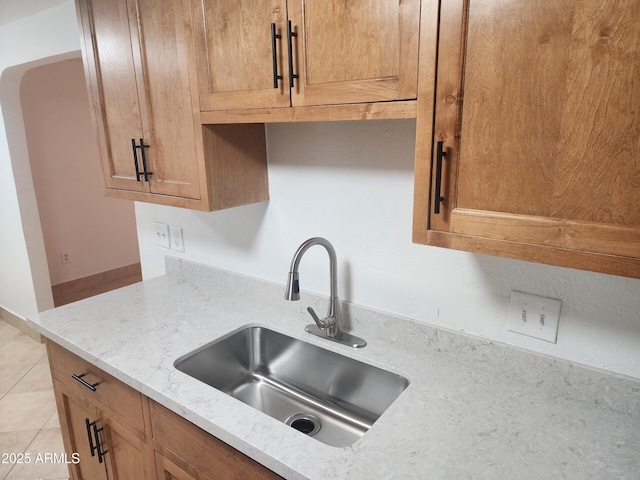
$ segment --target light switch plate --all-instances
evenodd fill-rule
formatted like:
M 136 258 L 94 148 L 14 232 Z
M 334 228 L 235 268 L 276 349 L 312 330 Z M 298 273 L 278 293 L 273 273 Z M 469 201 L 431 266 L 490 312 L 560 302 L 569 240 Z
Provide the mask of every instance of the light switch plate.
M 158 222 L 154 222 L 155 228 L 155 244 L 161 247 L 169 249 L 170 248 L 169 225 Z
M 171 238 L 171 249 L 175 251 L 181 252 L 185 252 L 183 235 L 183 231 L 181 227 L 170 226 Z
M 541 339 L 553 343 L 557 343 L 557 336 L 560 312 L 562 302 L 557 299 L 539 296 L 517 291 L 512 291 L 508 317 L 508 330 L 514 332 Z

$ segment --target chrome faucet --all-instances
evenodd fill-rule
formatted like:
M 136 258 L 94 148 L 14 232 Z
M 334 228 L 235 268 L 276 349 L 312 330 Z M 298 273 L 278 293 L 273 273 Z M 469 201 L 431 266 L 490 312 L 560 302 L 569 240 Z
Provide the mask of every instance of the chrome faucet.
M 366 341 L 342 331 L 342 324 L 339 311 L 337 291 L 337 260 L 335 250 L 330 242 L 320 237 L 314 237 L 304 242 L 294 254 L 288 276 L 288 280 L 284 299 L 291 301 L 296 301 L 300 299 L 299 278 L 298 270 L 300 261 L 304 253 L 311 247 L 315 245 L 322 245 L 328 252 L 330 264 L 330 296 L 328 312 L 324 319 L 320 319 L 312 308 L 308 306 L 307 310 L 316 324 L 306 325 L 305 331 L 329 340 L 359 348 L 366 346 Z

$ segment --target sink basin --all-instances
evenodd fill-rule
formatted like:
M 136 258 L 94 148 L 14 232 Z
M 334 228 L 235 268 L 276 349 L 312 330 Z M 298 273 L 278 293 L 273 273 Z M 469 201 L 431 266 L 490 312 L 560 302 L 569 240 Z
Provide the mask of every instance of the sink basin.
M 259 326 L 247 326 L 183 356 L 174 362 L 175 368 L 261 411 L 326 444 L 338 447 L 349 446 L 363 436 L 374 423 L 407 387 L 410 381 L 401 376 Z

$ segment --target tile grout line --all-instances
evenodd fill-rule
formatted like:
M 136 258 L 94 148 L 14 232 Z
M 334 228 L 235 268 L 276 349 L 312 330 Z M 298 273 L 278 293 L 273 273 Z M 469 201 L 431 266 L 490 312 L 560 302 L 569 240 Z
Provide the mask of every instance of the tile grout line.
M 28 369 L 11 387 L 6 393 L 0 396 L 0 401 L 15 390 L 18 385 L 47 355 L 46 352 L 38 358 Z M 28 429 L 31 430 L 37 430 L 37 432 L 24 449 L 21 449 L 20 453 L 25 453 L 31 447 L 38 437 L 45 429 L 45 427 L 57 413 L 57 408 L 52 413 L 42 425 L 42 427 L 38 429 Z M 14 471 L 16 464 L 10 466 L 10 469 L 3 476 L 0 480 L 5 480 L 9 478 L 10 474 Z M 14 338 L 6 345 L 0 349 L 0 351 L 7 347 L 13 341 L 21 335 Z M 52 427 L 51 429 L 59 429 L 59 427 Z M 19 431 L 28 431 L 26 430 L 16 430 Z M 2 364 L 5 365 L 13 365 L 11 364 Z M 17 451 L 12 453 L 18 453 Z
M 10 394 L 18 384 L 21 381 L 34 369 L 39 361 L 35 363 L 15 382 L 7 392 L 2 395 L 0 395 L 0 400 L 1 400 L 6 396 Z M 0 366 L 5 365 L 5 366 L 9 366 L 12 364 L 0 364 Z
M 11 387 L 6 393 L 0 396 L 0 400 L 1 400 L 12 392 L 15 388 L 35 367 L 40 360 L 40 359 L 32 365 Z M 29 443 L 20 453 L 23 453 L 27 451 L 29 447 L 38 436 L 42 429 L 40 429 Z M 2 478 L 1 480 L 6 480 L 11 473 L 14 469 L 16 465 L 14 463 L 9 470 Z M 0 351 L 12 343 L 10 341 L 6 346 L 0 349 Z M 12 340 L 12 341 L 19 337 L 19 335 Z M 5 365 L 12 365 L 10 364 L 2 364 Z M 12 453 L 18 453 L 17 451 Z

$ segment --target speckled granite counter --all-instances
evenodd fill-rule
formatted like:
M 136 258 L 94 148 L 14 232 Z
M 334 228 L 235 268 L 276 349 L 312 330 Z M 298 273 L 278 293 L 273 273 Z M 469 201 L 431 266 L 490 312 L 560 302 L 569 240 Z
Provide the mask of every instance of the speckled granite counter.
M 342 305 L 352 331 L 368 341 L 367 347 L 358 351 L 304 333 L 309 318 L 304 309 L 309 305 L 324 312 L 327 300 L 303 293 L 301 302 L 284 302 L 282 286 L 213 269 L 168 257 L 167 275 L 52 310 L 28 319 L 33 328 L 288 479 L 561 479 L 640 478 L 640 381 L 609 374 L 448 331 L 352 305 Z M 245 404 L 174 369 L 174 359 L 246 324 L 257 324 L 406 376 L 412 383 L 359 441 L 347 448 L 330 447 L 304 435 Z

